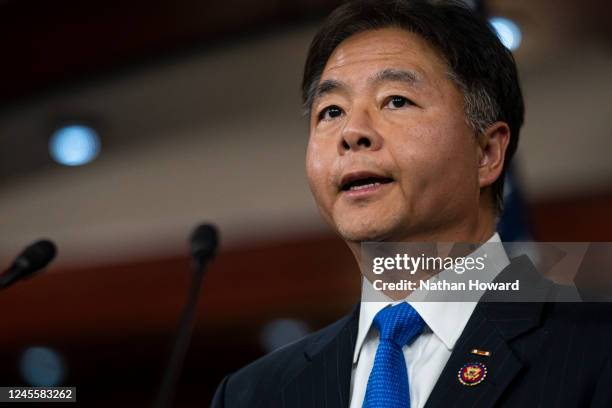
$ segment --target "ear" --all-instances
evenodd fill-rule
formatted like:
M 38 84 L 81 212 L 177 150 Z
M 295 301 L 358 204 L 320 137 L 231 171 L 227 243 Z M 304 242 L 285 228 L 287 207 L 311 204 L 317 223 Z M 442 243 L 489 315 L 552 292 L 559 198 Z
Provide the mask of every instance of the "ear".
M 505 122 L 495 122 L 486 129 L 485 131 L 478 135 L 478 162 L 479 185 L 482 188 L 492 185 L 500 175 L 503 169 L 506 150 L 510 140 L 510 130 L 508 126 Z

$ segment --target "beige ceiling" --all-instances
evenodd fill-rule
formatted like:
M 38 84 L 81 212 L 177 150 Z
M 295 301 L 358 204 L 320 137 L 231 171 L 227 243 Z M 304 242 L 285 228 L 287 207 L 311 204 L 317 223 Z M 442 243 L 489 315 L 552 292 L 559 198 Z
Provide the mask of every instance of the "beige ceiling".
M 55 167 L 14 178 L 0 186 L 0 258 L 7 262 L 26 244 L 42 235 L 54 238 L 61 250 L 58 265 L 95 264 L 142 256 L 163 256 L 186 250 L 185 240 L 192 227 L 201 220 L 212 220 L 220 226 L 227 246 L 282 236 L 315 233 L 324 228 L 308 191 L 302 161 L 308 136 L 299 101 L 299 85 L 303 58 L 315 28 L 305 27 L 185 57 L 35 101 L 0 118 L 0 140 L 14 134 L 31 144 L 45 139 L 41 125 L 59 115 L 86 112 L 101 119 L 103 140 L 108 139 L 99 158 L 89 165 L 77 168 Z M 519 151 L 520 174 L 530 200 L 610 189 L 612 170 L 612 132 L 607 122 L 612 115 L 612 54 L 599 42 L 570 36 L 563 28 L 565 19 L 519 2 L 494 2 L 495 10 L 514 17 L 523 28 L 523 45 L 517 54 L 527 106 L 527 119 Z

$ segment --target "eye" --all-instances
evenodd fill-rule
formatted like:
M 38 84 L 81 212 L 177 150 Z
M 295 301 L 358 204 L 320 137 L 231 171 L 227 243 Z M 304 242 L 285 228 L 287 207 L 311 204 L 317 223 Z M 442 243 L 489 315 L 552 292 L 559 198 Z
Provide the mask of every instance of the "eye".
M 388 101 L 385 106 L 391 109 L 399 109 L 409 105 L 413 104 L 410 100 L 405 97 L 396 95 L 389 97 Z
M 318 119 L 319 121 L 324 120 L 331 120 L 342 115 L 343 112 L 342 109 L 335 105 L 334 105 L 324 108 L 318 115 Z

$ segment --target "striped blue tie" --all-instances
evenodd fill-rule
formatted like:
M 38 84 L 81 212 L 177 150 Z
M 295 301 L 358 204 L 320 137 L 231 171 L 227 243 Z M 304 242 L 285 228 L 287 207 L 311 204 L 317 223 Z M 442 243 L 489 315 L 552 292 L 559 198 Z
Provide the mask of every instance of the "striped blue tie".
M 407 303 L 403 302 L 394 306 L 385 308 L 376 314 L 373 323 L 380 333 L 380 341 L 376 353 L 373 367 L 368 380 L 363 408 L 410 408 L 409 382 L 405 358 L 401 348 L 413 341 L 423 330 L 424 322 L 414 308 Z

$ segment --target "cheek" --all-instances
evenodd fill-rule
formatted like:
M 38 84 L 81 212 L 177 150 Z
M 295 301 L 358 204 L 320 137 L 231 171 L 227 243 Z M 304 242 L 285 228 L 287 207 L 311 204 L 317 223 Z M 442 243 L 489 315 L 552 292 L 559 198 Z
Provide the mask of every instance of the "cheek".
M 330 174 L 331 163 L 326 159 L 325 150 L 321 144 L 311 138 L 308 144 L 306 156 L 306 171 L 309 185 L 317 202 L 321 203 L 324 197 L 325 190 L 328 185 Z
M 420 195 L 433 188 L 438 191 L 437 195 L 456 194 L 458 190 L 463 190 L 464 194 L 470 187 L 477 172 L 475 149 L 475 141 L 469 131 L 459 130 L 455 121 L 447 123 L 447 126 L 441 126 L 440 120 L 435 123 L 421 123 L 413 128 L 419 131 L 406 131 L 410 136 L 394 146 L 395 158 L 402 173 L 403 185 L 416 197 L 426 198 L 430 194 Z
M 479 191 L 478 182 L 478 165 L 477 142 L 476 137 L 461 117 L 456 120 L 453 124 L 445 129 L 445 133 L 442 136 L 447 143 L 441 143 L 442 147 L 439 152 L 439 161 L 441 170 L 448 185 L 448 189 L 456 190 L 460 190 L 463 195 L 468 194 L 474 189 Z
M 419 185 L 427 179 L 429 174 L 438 172 L 436 168 L 441 161 L 444 153 L 441 151 L 440 140 L 442 139 L 437 130 L 419 123 L 415 125 L 412 129 L 407 129 L 403 132 L 406 137 L 394 139 L 392 149 L 396 163 L 402 174 L 405 181 L 408 181 L 412 184 Z

